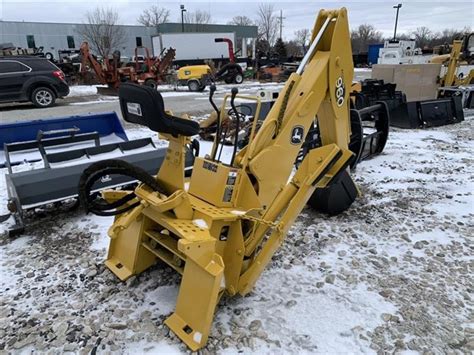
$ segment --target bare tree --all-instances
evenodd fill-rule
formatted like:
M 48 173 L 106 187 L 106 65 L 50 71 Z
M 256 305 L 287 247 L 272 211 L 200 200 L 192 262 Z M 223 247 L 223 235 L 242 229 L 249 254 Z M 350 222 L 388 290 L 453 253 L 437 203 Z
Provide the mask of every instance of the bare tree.
M 415 40 L 417 46 L 423 49 L 425 47 L 429 45 L 433 37 L 433 35 L 432 31 L 428 28 L 424 26 L 416 28 L 417 29 L 411 32 L 413 33 L 411 33 Z
M 110 8 L 103 8 L 97 7 L 97 8 L 86 13 L 86 22 L 79 27 L 78 31 L 90 45 L 94 51 L 104 58 L 108 58 L 112 50 L 120 47 L 125 37 L 125 31 L 118 25 L 119 19 L 118 13 L 114 10 Z
M 242 16 L 238 15 L 240 16 L 234 16 L 231 21 L 228 22 L 229 26 L 230 25 L 249 26 L 254 24 L 253 20 L 246 16 Z
M 156 27 L 161 24 L 167 22 L 169 19 L 170 14 L 170 10 L 165 8 L 154 5 L 149 8 L 150 9 L 145 9 L 142 14 L 138 17 L 137 22 L 147 27 Z
M 301 29 L 294 32 L 295 38 L 295 42 L 303 49 L 303 53 L 306 52 L 306 44 L 310 37 L 310 30 L 305 28 L 306 29 Z
M 303 55 L 304 54 L 302 51 L 302 47 L 298 41 L 294 40 L 291 40 L 285 43 L 287 52 L 287 55 L 290 57 L 299 57 Z
M 367 24 L 362 24 L 355 30 L 351 31 L 351 39 L 353 52 L 361 53 L 367 52 L 369 44 L 380 43 L 384 40 L 383 39 L 381 32 L 375 30 L 374 26 Z
M 259 5 L 257 25 L 258 25 L 259 29 L 258 33 L 259 41 L 263 43 L 268 43 L 269 46 L 266 51 L 270 51 L 270 47 L 274 45 L 277 36 L 278 28 L 278 19 L 275 13 L 275 8 L 274 4 L 270 3 L 263 3 Z
M 186 12 L 184 15 L 184 21 L 185 23 L 194 24 L 199 24 L 197 25 L 204 24 L 208 24 L 212 22 L 211 15 L 209 12 L 201 10 L 197 10 L 193 12 Z
M 204 31 L 204 25 L 212 23 L 212 20 L 211 15 L 208 11 L 197 10 L 193 12 L 186 12 L 184 15 L 184 23 L 187 23 L 186 28 L 190 30 L 190 26 L 194 26 L 193 31 L 198 32 Z
M 472 32 L 471 31 L 470 27 L 465 27 L 461 29 L 453 29 L 455 28 L 448 29 L 444 29 L 444 30 L 433 35 L 430 42 L 430 47 L 432 47 L 440 45 L 447 45 L 452 44 L 454 40 L 462 38 L 464 34 L 468 33 Z

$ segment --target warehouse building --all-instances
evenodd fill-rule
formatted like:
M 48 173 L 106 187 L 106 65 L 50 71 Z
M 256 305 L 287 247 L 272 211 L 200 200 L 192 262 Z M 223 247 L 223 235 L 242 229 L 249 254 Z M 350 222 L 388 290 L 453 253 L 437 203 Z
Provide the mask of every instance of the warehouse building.
M 45 53 L 51 53 L 55 59 L 58 57 L 58 50 L 71 49 L 78 49 L 84 40 L 80 33 L 82 24 L 62 23 L 26 22 L 18 21 L 0 21 L 0 43 L 12 43 L 15 47 L 30 48 L 37 48 L 42 47 Z M 236 39 L 236 48 L 242 48 L 246 51 L 246 46 L 249 41 L 255 41 L 257 34 L 257 26 L 241 26 L 212 24 L 206 25 L 189 24 L 173 23 L 163 23 L 156 28 L 134 25 L 120 25 L 124 30 L 126 36 L 121 47 L 113 49 L 120 50 L 123 56 L 129 57 L 133 57 L 135 47 L 140 46 L 145 46 L 152 49 L 152 36 L 159 34 L 182 32 L 184 26 L 184 32 L 194 33 L 197 32 L 206 32 L 223 33 L 234 32 Z

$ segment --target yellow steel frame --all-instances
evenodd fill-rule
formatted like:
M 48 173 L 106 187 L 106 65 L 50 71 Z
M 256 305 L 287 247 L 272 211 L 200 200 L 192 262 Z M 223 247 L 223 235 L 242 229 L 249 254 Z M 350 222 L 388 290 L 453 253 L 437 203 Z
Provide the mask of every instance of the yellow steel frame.
M 462 78 L 456 75 L 456 71 L 461 63 L 463 40 L 454 40 L 450 54 L 442 55 L 434 57 L 429 61 L 432 63 L 445 63 L 447 60 L 447 68 L 446 72 L 443 77 L 440 78 L 440 85 L 443 87 L 467 85 L 471 84 L 474 79 L 474 69 L 471 69 L 469 73 Z M 465 36 L 466 40 L 468 40 L 469 36 Z
M 188 189 L 185 188 L 184 161 L 186 138 L 166 136 L 170 143 L 165 161 L 156 178 L 166 188 L 166 194 L 161 194 L 141 184 L 134 190 L 141 205 L 117 217 L 109 231 L 111 241 L 106 265 L 122 280 L 140 273 L 161 260 L 182 275 L 175 311 L 164 323 L 195 352 L 206 344 L 217 303 L 222 295 L 248 294 L 278 248 L 283 242 L 288 230 L 316 188 L 326 187 L 340 173 L 346 170 L 352 154 L 348 149 L 350 132 L 349 109 L 349 95 L 353 74 L 352 54 L 346 8 L 329 11 L 321 10 L 315 23 L 311 47 L 297 72 L 292 74 L 258 132 L 252 138 L 248 146 L 240 151 L 232 166 L 205 158 L 196 158 Z M 295 174 L 291 177 L 295 159 L 309 129 L 317 115 L 323 146 L 309 152 Z M 108 192 L 103 194 L 109 200 L 118 199 L 120 194 Z

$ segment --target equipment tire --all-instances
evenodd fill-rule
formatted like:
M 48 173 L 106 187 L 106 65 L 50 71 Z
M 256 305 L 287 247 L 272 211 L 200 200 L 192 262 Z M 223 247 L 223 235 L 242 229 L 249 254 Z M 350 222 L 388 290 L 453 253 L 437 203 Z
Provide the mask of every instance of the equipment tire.
M 153 79 L 150 78 L 145 80 L 144 85 L 145 85 L 154 89 L 157 89 L 158 85 L 157 81 Z
M 31 100 L 34 105 L 39 108 L 46 108 L 51 106 L 55 104 L 56 97 L 53 91 L 50 89 L 46 87 L 38 87 L 33 91 L 31 96 Z
M 202 86 L 201 85 L 198 80 L 191 80 L 189 81 L 188 82 L 188 87 L 189 91 L 196 92 L 198 92 Z
M 239 73 L 235 75 L 234 80 L 233 78 L 234 83 L 239 84 L 241 84 L 242 83 L 244 79 L 243 80 L 243 75 Z
M 54 56 L 51 52 L 47 52 L 46 54 L 45 52 L 45 57 L 47 60 L 52 61 L 54 60 Z

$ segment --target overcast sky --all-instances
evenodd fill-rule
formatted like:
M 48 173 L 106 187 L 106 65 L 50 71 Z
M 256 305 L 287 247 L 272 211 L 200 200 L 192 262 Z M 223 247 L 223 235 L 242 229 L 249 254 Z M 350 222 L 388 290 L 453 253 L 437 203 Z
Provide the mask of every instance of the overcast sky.
M 295 30 L 302 28 L 312 28 L 318 9 L 327 8 L 348 7 L 350 26 L 354 28 L 363 23 L 372 24 L 387 37 L 393 35 L 393 30 L 396 10 L 392 8 L 398 1 L 373 0 L 365 1 L 310 1 L 300 2 L 278 1 L 250 1 L 246 0 L 232 1 L 172 1 L 140 0 L 136 1 L 116 0 L 0 0 L 0 19 L 5 20 L 51 22 L 69 22 L 80 23 L 84 21 L 84 16 L 87 11 L 99 6 L 113 7 L 119 12 L 121 24 L 137 24 L 136 19 L 144 9 L 154 4 L 168 8 L 171 12 L 170 20 L 175 23 L 180 21 L 180 4 L 184 4 L 189 11 L 200 9 L 205 10 L 211 13 L 213 23 L 226 23 L 236 15 L 244 15 L 255 19 L 259 3 L 264 2 L 274 3 L 278 13 L 282 9 L 284 18 L 283 39 L 292 39 Z M 402 5 L 400 12 L 398 32 L 409 32 L 420 26 L 427 26 L 435 32 L 446 28 L 456 28 L 460 29 L 466 26 L 474 28 L 474 0 L 464 1 L 414 1 L 401 1 Z

